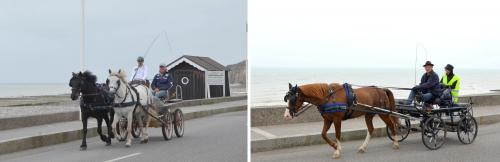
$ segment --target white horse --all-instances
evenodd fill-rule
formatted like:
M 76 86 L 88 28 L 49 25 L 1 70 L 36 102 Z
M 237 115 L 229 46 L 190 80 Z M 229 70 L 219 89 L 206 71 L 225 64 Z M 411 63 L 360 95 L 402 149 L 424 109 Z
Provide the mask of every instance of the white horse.
M 116 126 L 117 123 L 121 117 L 127 117 L 127 137 L 126 146 L 129 147 L 131 146 L 132 134 L 132 124 L 134 115 L 136 116 L 139 124 L 140 129 L 142 129 L 141 139 L 141 143 L 148 143 L 148 135 L 147 130 L 150 121 L 149 114 L 156 114 L 156 107 L 153 106 L 153 99 L 152 90 L 147 87 L 143 85 L 130 86 L 126 80 L 126 72 L 121 69 L 117 72 L 113 72 L 109 69 L 109 75 L 106 82 L 110 89 L 110 93 L 112 93 L 115 95 L 114 106 L 115 116 L 112 126 Z M 117 136 L 116 129 L 112 129 L 116 138 Z M 143 119 L 147 121 L 145 126 L 142 124 L 144 123 Z M 134 108 L 135 110 L 136 113 L 134 114 Z M 147 110 L 148 112 L 143 111 Z

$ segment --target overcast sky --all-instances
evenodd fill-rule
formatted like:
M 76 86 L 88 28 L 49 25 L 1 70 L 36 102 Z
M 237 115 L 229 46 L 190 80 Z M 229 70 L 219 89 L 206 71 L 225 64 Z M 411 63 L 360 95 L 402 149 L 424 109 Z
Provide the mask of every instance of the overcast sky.
M 415 1 L 393 0 L 307 0 L 250 0 L 249 5 L 249 55 L 252 67 L 319 67 L 336 68 L 340 67 L 353 68 L 414 68 L 417 42 L 423 45 L 418 47 L 419 67 L 425 62 L 426 57 L 441 67 L 449 62 L 459 68 L 477 68 L 500 69 L 500 6 L 497 1 L 471 0 L 421 0 Z
M 152 73 L 157 71 L 157 67 L 161 62 L 169 63 L 183 54 L 205 56 L 211 57 L 224 65 L 233 64 L 246 59 L 246 0 L 109 0 L 86 0 L 86 64 L 86 68 L 97 73 L 100 81 L 105 79 L 108 68 L 124 68 L 130 72 L 137 57 L 143 55 L 155 36 L 163 30 L 167 32 L 173 49 L 170 49 L 165 36 L 160 36 L 146 58 L 146 63 Z M 80 0 L 1 0 L 0 5 L 0 52 L 2 63 L 0 63 L 0 83 L 40 82 L 49 83 L 65 83 L 69 80 L 72 71 L 80 70 Z

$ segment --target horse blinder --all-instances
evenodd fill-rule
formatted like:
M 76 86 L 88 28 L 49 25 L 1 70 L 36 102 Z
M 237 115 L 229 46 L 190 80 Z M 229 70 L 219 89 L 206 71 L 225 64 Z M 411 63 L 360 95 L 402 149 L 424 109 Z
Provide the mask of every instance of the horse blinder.
M 298 87 L 297 85 L 293 87 L 289 83 L 289 90 L 285 96 L 284 99 L 285 102 L 289 102 L 288 107 L 287 107 L 289 111 L 291 116 L 295 116 L 294 115 L 296 112 L 296 105 L 298 97 Z

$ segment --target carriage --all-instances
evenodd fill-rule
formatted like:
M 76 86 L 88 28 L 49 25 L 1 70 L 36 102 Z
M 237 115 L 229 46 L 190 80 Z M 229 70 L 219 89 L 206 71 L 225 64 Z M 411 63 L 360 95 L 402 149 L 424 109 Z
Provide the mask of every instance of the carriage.
M 151 114 L 147 114 L 154 118 L 151 122 L 150 127 L 161 127 L 163 136 L 166 141 L 172 139 L 173 133 L 174 131 L 177 137 L 182 137 L 184 133 L 184 119 L 182 111 L 178 108 L 172 108 L 173 103 L 169 103 L 164 106 L 160 107 L 161 110 L 158 116 Z M 121 117 L 115 128 L 117 129 L 117 136 L 119 136 L 120 141 L 124 141 L 127 136 L 127 120 L 125 117 Z M 139 138 L 142 132 L 139 126 L 139 122 L 134 115 L 132 126 L 132 136 L 135 138 Z
M 149 126 L 154 128 L 161 127 L 164 140 L 171 140 L 173 136 L 173 131 L 177 137 L 182 137 L 184 133 L 184 118 L 182 110 L 174 107 L 175 103 L 182 101 L 182 87 L 180 87 L 180 98 L 177 94 L 175 98 L 165 99 L 161 99 L 163 104 L 158 107 L 160 110 L 158 115 L 147 113 L 152 117 L 156 120 L 151 120 L 151 124 Z M 127 118 L 121 117 L 115 128 L 117 129 L 117 136 L 119 136 L 120 141 L 124 141 L 127 136 Z M 142 132 L 139 125 L 139 121 L 136 115 L 134 115 L 132 125 L 132 136 L 135 138 L 139 138 Z M 176 95 L 179 90 L 177 86 L 175 93 Z M 137 109 L 141 107 L 136 107 L 133 114 Z M 146 125 L 145 123 L 142 125 Z
M 448 95 L 449 91 L 445 90 L 444 95 L 439 98 L 437 98 L 431 103 L 427 103 L 422 101 L 421 93 L 419 91 L 416 96 L 416 103 L 412 105 L 406 105 L 400 103 L 396 104 L 397 112 L 385 112 L 387 113 L 399 117 L 399 124 L 397 128 L 398 142 L 400 142 L 406 139 L 411 131 L 420 131 L 423 144 L 430 150 L 435 150 L 440 148 L 445 143 L 447 132 L 456 132 L 460 142 L 464 144 L 471 144 L 476 138 L 478 130 L 478 125 L 475 118 L 473 116 L 473 104 L 470 98 L 468 103 L 453 103 L 450 95 Z M 394 140 L 389 134 L 389 129 L 386 128 L 387 135 L 389 139 Z M 412 125 L 411 121 L 420 121 Z

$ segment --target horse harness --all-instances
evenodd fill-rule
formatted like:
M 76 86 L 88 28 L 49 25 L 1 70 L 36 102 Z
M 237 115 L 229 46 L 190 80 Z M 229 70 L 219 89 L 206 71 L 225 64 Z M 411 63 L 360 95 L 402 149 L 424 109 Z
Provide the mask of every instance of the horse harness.
M 126 94 L 123 101 L 120 103 L 118 103 L 114 104 L 114 108 L 115 107 L 121 108 L 130 106 L 135 105 L 134 110 L 135 112 L 135 110 L 140 104 L 139 102 L 140 98 L 139 94 L 137 90 L 134 86 L 135 85 L 142 85 L 140 84 L 133 84 L 129 86 L 126 86 L 127 88 Z M 130 89 L 132 89 L 136 95 L 137 97 L 137 101 L 133 100 L 135 99 L 133 97 L 131 102 L 127 102 L 125 103 L 126 98 L 131 91 Z M 143 110 L 145 112 L 153 118 L 159 121 L 164 122 L 164 121 L 160 119 L 161 118 L 155 116 L 148 111 L 148 107 L 142 106 L 141 107 Z
M 377 111 L 358 108 L 355 106 L 360 106 L 369 108 L 373 108 L 374 106 L 369 105 L 361 103 L 358 103 L 356 95 L 353 90 L 351 85 L 347 83 L 345 83 L 342 85 L 346 95 L 347 103 L 329 102 L 329 98 L 334 98 L 331 100 L 335 101 L 335 92 L 337 91 L 330 87 L 329 94 L 325 101 L 328 103 L 320 105 L 317 107 L 322 116 L 325 113 L 346 112 L 346 113 L 343 119 L 344 120 L 350 119 L 354 111 L 359 111 L 364 112 L 370 114 L 377 114 L 381 112 Z M 379 90 L 377 90 L 377 94 L 380 105 L 386 105 L 386 104 L 385 100 L 381 97 L 383 96 Z M 374 88 L 378 88 L 376 87 L 371 87 Z
M 122 108 L 131 106 L 135 105 L 134 109 L 138 106 L 140 98 L 139 97 L 137 90 L 132 86 L 124 86 L 126 87 L 126 91 L 125 95 L 120 103 L 115 103 L 114 102 L 113 107 L 118 108 Z M 130 94 L 132 101 L 130 102 L 124 102 L 128 99 L 127 98 Z M 137 99 L 132 96 L 131 94 L 132 92 L 133 90 L 136 95 Z M 120 83 L 116 89 L 117 91 L 120 88 L 121 84 Z M 120 96 L 117 95 L 119 98 Z M 116 95 L 116 91 L 115 94 Z
M 354 111 L 359 111 L 364 112 L 370 114 L 374 114 L 381 113 L 378 111 L 368 110 L 364 109 L 356 108 L 356 106 L 361 106 L 369 108 L 373 108 L 373 106 L 367 105 L 362 103 L 358 103 L 356 94 L 352 88 L 352 84 L 344 83 L 342 86 L 346 96 L 347 103 L 335 102 L 335 94 L 339 89 L 335 90 L 332 86 L 329 86 L 328 94 L 325 98 L 325 104 L 317 106 L 317 108 L 321 115 L 326 113 L 345 112 L 343 120 L 350 119 Z M 292 112 L 292 117 L 296 117 L 310 108 L 310 103 L 302 106 L 298 112 Z M 382 96 L 380 91 L 377 91 L 379 99 L 381 105 L 385 105 L 385 100 L 383 100 Z M 289 92 L 285 97 L 285 101 L 287 101 L 287 97 L 294 96 Z M 292 88 L 298 88 L 296 86 Z M 376 86 L 371 88 L 377 88 Z M 292 100 L 294 99 L 289 99 Z
M 333 102 L 335 99 L 335 94 L 339 89 L 336 90 L 332 88 L 334 87 L 329 86 L 328 94 L 325 98 L 325 104 L 324 104 L 317 106 L 318 111 L 323 115 L 324 113 L 345 112 L 346 112 L 346 115 L 344 116 L 344 120 L 349 118 L 351 117 L 353 112 L 352 108 L 357 104 L 357 101 L 356 96 L 350 84 L 346 83 L 342 85 L 346 95 L 347 101 L 346 103 L 330 102 L 330 98 Z M 287 93 L 284 99 L 286 103 L 289 99 L 291 102 L 295 102 L 297 98 L 295 94 L 298 88 L 296 85 L 295 87 L 291 87 L 290 91 Z M 311 107 L 311 103 L 302 106 L 301 107 L 298 112 L 293 111 L 296 109 L 290 109 L 290 110 L 292 117 L 297 117 Z
M 81 105 L 88 108 L 93 111 L 96 110 L 108 110 L 113 108 L 113 97 L 111 97 L 104 84 L 96 84 L 97 90 L 97 92 L 95 93 L 91 93 L 85 94 L 81 93 L 80 96 L 84 97 L 95 96 L 93 102 L 94 103 L 91 103 L 81 102 Z M 97 102 L 97 96 L 99 96 L 104 100 L 104 104 L 98 105 Z
M 325 114 L 326 113 L 345 112 L 344 119 L 342 120 L 350 119 L 354 111 L 353 108 L 357 104 L 357 100 L 356 95 L 353 90 L 351 85 L 345 82 L 342 86 L 345 93 L 345 94 L 347 101 L 346 103 L 335 102 L 335 94 L 339 89 L 335 90 L 332 86 L 329 86 L 328 94 L 324 101 L 327 103 L 317 106 L 317 108 L 321 115 Z M 332 102 L 329 101 L 334 101 Z

